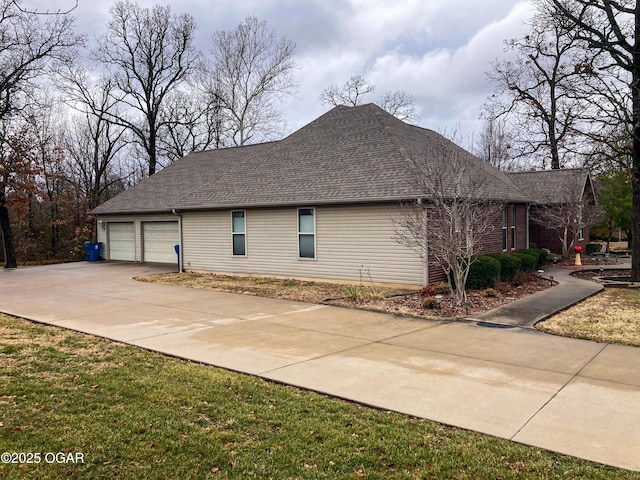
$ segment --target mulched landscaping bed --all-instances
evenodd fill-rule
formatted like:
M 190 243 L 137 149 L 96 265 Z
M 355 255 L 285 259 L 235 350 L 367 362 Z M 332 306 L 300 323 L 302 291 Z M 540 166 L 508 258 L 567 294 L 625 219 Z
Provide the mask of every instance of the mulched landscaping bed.
M 476 315 L 485 312 L 527 296 L 547 289 L 552 286 L 550 281 L 539 277 L 532 273 L 519 276 L 519 282 L 503 282 L 497 285 L 495 289 L 491 289 L 480 291 L 467 291 L 468 303 L 464 306 L 457 306 L 452 294 L 444 295 L 440 304 L 440 308 L 427 310 L 422 308 L 421 298 L 417 292 L 405 295 L 400 295 L 384 299 L 375 298 L 371 299 L 339 299 L 325 302 L 334 305 L 355 308 L 361 308 L 384 312 L 439 319 L 460 318 Z
M 581 279 L 592 280 L 596 277 L 607 277 L 630 276 L 630 269 L 608 269 L 601 272 L 598 268 L 597 270 L 585 270 L 577 271 L 571 274 L 571 275 Z

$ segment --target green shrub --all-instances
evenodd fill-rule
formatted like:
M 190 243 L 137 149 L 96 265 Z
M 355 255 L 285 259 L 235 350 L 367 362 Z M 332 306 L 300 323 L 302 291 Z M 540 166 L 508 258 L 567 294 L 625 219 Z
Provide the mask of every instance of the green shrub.
M 537 250 L 529 249 L 522 249 L 524 250 L 519 250 L 513 253 L 519 254 L 523 254 L 528 255 L 534 257 L 535 261 L 532 268 L 526 268 L 524 267 L 529 265 L 525 262 L 527 261 L 523 261 L 523 266 L 522 271 L 524 271 L 533 270 L 537 268 L 540 260 L 540 255 Z
M 527 252 L 528 253 L 521 252 L 517 252 L 512 254 L 518 257 L 522 262 L 522 266 L 521 271 L 531 271 L 535 270 L 538 263 L 539 256 L 535 254 Z
M 536 262 L 535 269 L 540 269 L 544 264 L 547 258 L 549 251 L 545 249 L 530 248 L 528 249 L 519 250 L 517 253 L 523 253 L 532 255 L 536 256 L 537 261 Z
M 499 261 L 501 265 L 500 281 L 510 281 L 522 268 L 522 260 L 517 256 L 512 254 L 504 253 L 498 253 L 489 255 Z
M 538 268 L 542 267 L 546 261 L 550 253 L 551 252 L 547 249 L 541 248 L 543 249 L 535 249 L 539 252 L 540 256 L 539 262 L 539 266 Z
M 493 288 L 500 279 L 500 274 L 501 265 L 499 261 L 488 255 L 483 255 L 475 258 L 470 268 L 466 284 L 466 289 L 481 290 L 489 288 Z
M 594 253 L 599 253 L 602 247 L 602 243 L 590 243 L 586 245 L 586 253 L 587 255 L 591 255 Z
M 362 299 L 364 295 L 364 291 L 362 285 L 354 285 L 346 287 L 343 291 L 343 295 L 345 298 L 358 301 Z

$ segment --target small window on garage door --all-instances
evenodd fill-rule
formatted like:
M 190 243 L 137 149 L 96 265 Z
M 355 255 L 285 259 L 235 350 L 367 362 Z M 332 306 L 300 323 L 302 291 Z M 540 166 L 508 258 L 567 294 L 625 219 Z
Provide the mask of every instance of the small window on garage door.
M 179 244 L 179 231 L 178 222 L 168 221 L 153 221 L 142 223 L 143 244 L 143 261 L 147 262 L 164 263 L 177 263 L 177 256 L 174 248 L 176 244 Z
M 131 261 L 135 261 L 135 239 L 134 222 L 108 222 L 108 236 L 109 260 Z

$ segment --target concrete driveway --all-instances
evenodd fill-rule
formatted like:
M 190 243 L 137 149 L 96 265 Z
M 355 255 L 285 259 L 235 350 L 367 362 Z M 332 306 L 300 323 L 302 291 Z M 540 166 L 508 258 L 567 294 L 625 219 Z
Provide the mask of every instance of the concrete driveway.
M 349 399 L 385 409 L 393 410 L 624 468 L 640 470 L 640 349 L 549 336 L 527 328 L 493 328 L 472 322 L 435 322 L 333 307 L 136 282 L 131 276 L 169 270 L 158 266 L 85 262 L 0 272 L 0 312 L 97 335 L 177 356 L 255 375 Z

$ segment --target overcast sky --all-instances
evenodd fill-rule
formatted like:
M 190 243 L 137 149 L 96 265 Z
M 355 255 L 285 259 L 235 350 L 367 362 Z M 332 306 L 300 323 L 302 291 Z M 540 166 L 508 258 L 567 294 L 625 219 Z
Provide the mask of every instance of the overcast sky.
M 300 85 L 297 94 L 288 101 L 285 108 L 290 133 L 328 110 L 318 99 L 322 90 L 332 83 L 341 85 L 354 75 L 361 75 L 376 86 L 375 94 L 365 97 L 366 101 L 374 101 L 386 91 L 402 89 L 414 97 L 420 118 L 415 124 L 441 132 L 459 131 L 468 138 L 480 128 L 478 118 L 482 104 L 493 89 L 484 75 L 493 60 L 504 57 L 503 40 L 523 35 L 527 29 L 525 23 L 531 16 L 530 1 L 516 0 L 195 0 L 165 1 L 138 0 L 138 5 L 170 4 L 174 14 L 187 13 L 195 17 L 198 27 L 197 47 L 205 53 L 209 52 L 213 31 L 232 29 L 249 15 L 265 20 L 278 36 L 284 36 L 296 44 L 297 77 Z M 80 0 L 74 13 L 78 30 L 92 37 L 104 30 L 109 18 L 109 8 L 116 0 Z M 69 9 L 75 0 L 23 0 L 23 6 L 52 11 Z

